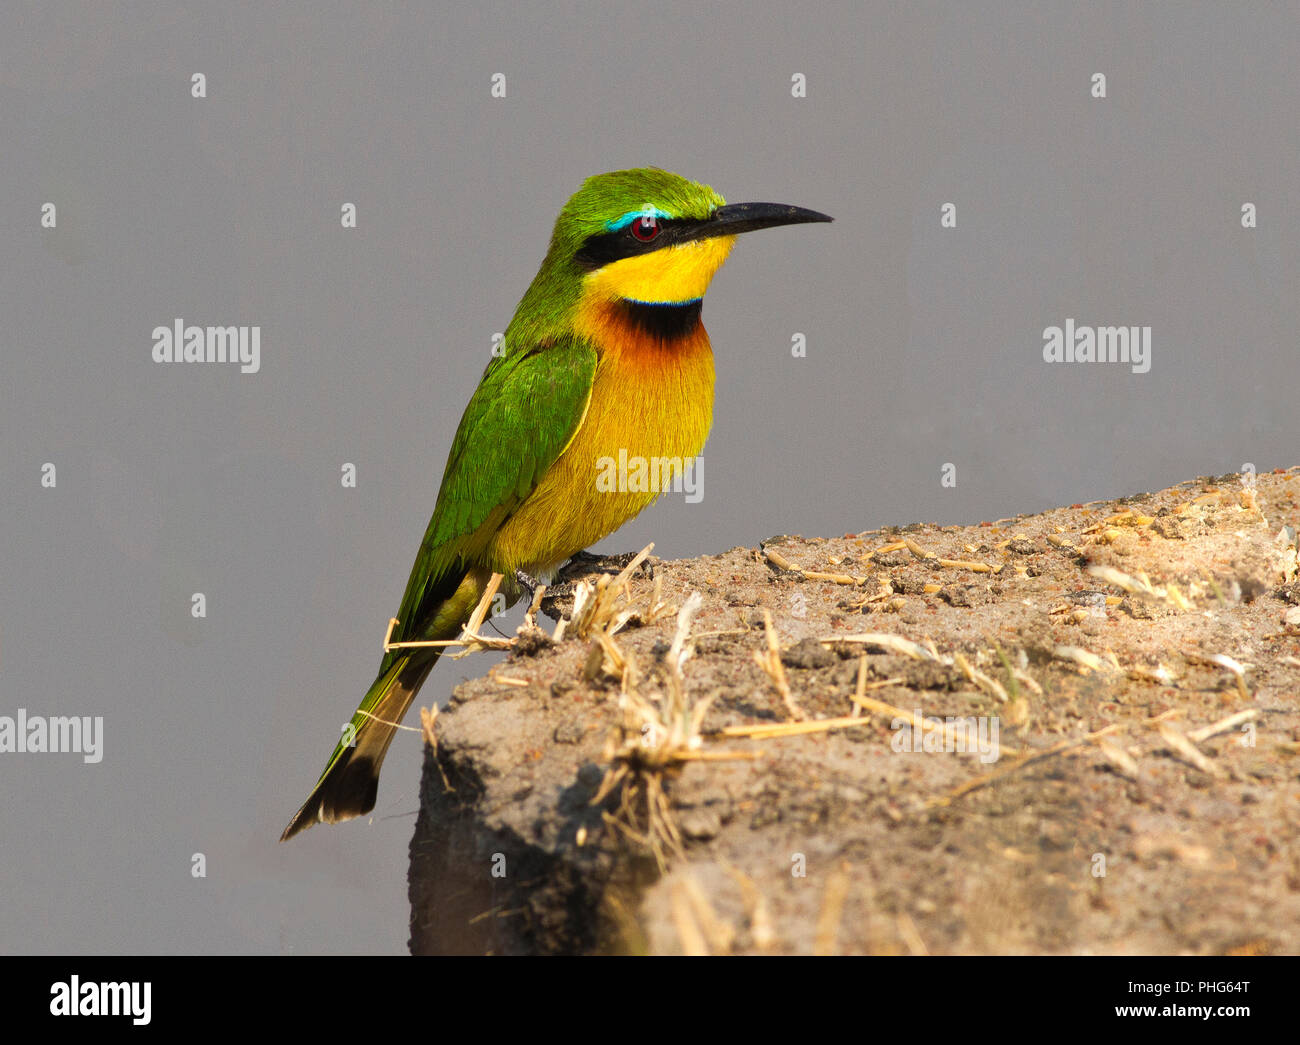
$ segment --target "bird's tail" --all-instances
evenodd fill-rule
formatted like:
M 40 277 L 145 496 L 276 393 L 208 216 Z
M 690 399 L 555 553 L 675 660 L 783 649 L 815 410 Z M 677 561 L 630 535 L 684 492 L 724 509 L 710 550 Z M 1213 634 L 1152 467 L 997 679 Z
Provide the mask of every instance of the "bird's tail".
M 312 793 L 285 828 L 280 840 L 284 841 L 319 822 L 333 823 L 363 815 L 373 809 L 376 800 L 380 767 L 400 722 L 439 655 L 435 649 L 416 649 L 396 654 L 384 667 L 368 691 Z

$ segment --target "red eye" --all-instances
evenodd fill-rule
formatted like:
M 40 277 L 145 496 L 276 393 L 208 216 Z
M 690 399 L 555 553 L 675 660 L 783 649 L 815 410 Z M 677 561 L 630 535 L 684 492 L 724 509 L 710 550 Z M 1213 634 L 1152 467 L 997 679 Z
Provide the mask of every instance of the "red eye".
M 633 235 L 638 241 L 649 242 L 656 238 L 661 231 L 661 227 L 655 217 L 647 215 L 636 219 L 632 222 L 631 229 Z

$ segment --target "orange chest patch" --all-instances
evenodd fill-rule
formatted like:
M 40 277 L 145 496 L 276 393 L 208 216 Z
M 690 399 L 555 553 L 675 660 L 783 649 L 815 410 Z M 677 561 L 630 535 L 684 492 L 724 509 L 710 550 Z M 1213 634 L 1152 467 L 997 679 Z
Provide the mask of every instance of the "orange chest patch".
M 601 348 L 588 415 L 574 441 L 606 455 L 624 449 L 632 456 L 696 456 L 702 449 L 711 424 L 714 389 L 714 369 L 710 340 L 697 319 L 690 332 L 670 338 L 660 337 L 635 321 L 618 303 L 600 302 L 585 307 L 578 316 L 578 332 Z
M 612 304 L 584 312 L 577 331 L 601 348 L 587 411 L 574 437 L 534 491 L 497 534 L 487 552 L 494 569 L 508 573 L 518 565 L 532 572 L 547 570 L 580 549 L 587 548 L 636 515 L 664 490 L 662 483 L 650 489 L 641 484 L 609 485 L 609 475 L 616 469 L 643 467 L 661 476 L 680 472 L 684 462 L 701 454 L 711 426 L 714 385 L 712 350 L 702 325 L 696 324 L 690 334 L 670 340 L 651 336 Z

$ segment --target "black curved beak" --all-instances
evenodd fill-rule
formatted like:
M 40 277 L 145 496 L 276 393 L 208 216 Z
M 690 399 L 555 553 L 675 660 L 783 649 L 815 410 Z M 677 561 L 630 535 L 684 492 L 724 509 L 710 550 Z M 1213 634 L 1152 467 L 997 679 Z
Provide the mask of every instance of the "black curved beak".
M 832 217 L 816 211 L 792 205 L 755 202 L 751 203 L 728 204 L 716 209 L 710 217 L 687 231 L 683 239 L 700 239 L 721 236 L 729 236 L 762 229 L 792 224 L 834 221 Z

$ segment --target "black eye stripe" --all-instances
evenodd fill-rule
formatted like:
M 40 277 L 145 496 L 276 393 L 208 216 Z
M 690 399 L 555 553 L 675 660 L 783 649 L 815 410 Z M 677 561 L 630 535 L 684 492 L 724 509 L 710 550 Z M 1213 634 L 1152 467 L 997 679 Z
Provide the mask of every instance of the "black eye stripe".
M 596 269 L 617 260 L 652 252 L 673 244 L 692 238 L 690 232 L 699 223 L 660 218 L 654 218 L 656 232 L 648 238 L 639 237 L 634 229 L 645 220 L 638 218 L 623 229 L 595 234 L 587 239 L 575 255 L 575 260 L 586 269 Z

